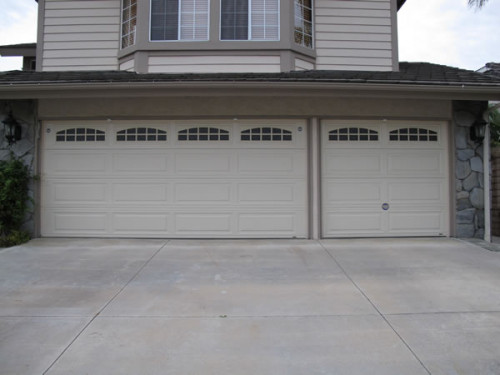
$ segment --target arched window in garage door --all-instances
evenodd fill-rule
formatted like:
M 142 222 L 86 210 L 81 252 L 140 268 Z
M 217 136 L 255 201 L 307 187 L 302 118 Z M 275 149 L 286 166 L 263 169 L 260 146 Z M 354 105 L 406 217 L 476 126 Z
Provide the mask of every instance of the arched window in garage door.
M 436 131 L 431 130 L 424 128 L 408 127 L 410 128 L 401 128 L 394 130 L 390 131 L 389 136 L 389 141 L 406 141 L 429 142 L 438 142 L 438 135 Z
M 292 132 L 288 130 L 283 129 L 274 127 L 257 127 L 251 129 L 243 130 L 241 133 L 241 141 L 292 141 Z
M 378 141 L 379 139 L 378 132 L 374 130 L 369 129 L 360 127 L 345 127 L 329 131 L 328 136 L 329 141 Z
M 213 127 L 192 127 L 192 128 L 180 130 L 178 133 L 178 141 L 229 141 L 229 131 Z
M 140 141 L 167 141 L 167 132 L 163 130 L 154 128 L 139 127 L 137 128 L 130 128 L 122 130 L 117 132 L 116 141 L 126 141 L 131 142 Z
M 92 128 L 85 128 L 81 127 L 79 128 L 72 128 L 61 130 L 56 133 L 56 142 L 100 142 L 105 141 L 105 131 L 99 130 Z

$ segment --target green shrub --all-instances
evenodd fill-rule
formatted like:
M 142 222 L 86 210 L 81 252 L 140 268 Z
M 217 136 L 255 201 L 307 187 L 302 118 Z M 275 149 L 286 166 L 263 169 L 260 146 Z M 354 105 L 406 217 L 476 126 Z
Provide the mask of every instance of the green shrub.
M 490 124 L 491 144 L 494 146 L 500 146 L 500 111 L 498 110 L 497 110 L 490 113 Z
M 29 203 L 34 201 L 28 196 L 29 187 L 29 183 L 32 177 L 29 168 L 22 160 L 17 159 L 12 153 L 9 160 L 0 160 L 0 246 L 10 243 L 18 244 L 29 240 L 29 233 L 19 230 L 24 222 L 29 209 Z
M 0 237 L 0 248 L 5 247 L 9 247 L 19 245 L 28 242 L 31 238 L 31 236 L 29 232 L 21 230 L 13 230 L 7 235 Z

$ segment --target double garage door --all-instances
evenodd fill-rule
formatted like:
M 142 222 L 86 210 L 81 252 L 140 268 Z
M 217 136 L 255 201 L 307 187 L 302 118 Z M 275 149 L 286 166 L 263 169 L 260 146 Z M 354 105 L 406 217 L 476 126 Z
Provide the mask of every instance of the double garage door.
M 154 122 L 126 122 L 44 123 L 41 232 L 45 236 L 96 236 L 177 238 L 241 238 L 269 237 L 286 238 L 307 236 L 306 203 L 307 199 L 306 130 L 304 121 L 280 121 L 250 122 L 238 121 Z
M 445 127 L 440 124 L 424 123 L 407 124 L 378 122 L 324 121 L 321 127 L 321 145 L 308 145 L 306 120 L 222 121 L 200 121 L 45 122 L 43 127 L 41 232 L 43 236 L 139 237 L 162 238 L 305 238 L 309 237 L 310 209 L 313 204 L 321 205 L 321 218 L 312 218 L 313 222 L 321 222 L 322 237 L 448 235 L 447 152 Z M 321 181 L 310 181 L 308 170 L 309 155 L 317 146 L 321 149 Z M 321 188 L 321 203 L 310 202 L 308 191 L 318 184 Z

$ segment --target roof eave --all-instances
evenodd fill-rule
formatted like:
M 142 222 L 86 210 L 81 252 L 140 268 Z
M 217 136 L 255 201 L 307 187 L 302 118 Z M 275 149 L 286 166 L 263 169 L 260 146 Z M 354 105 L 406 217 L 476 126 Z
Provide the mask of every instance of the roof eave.
M 36 84 L 30 83 L 22 84 L 0 85 L 0 99 L 32 99 L 53 98 L 146 97 L 188 96 L 193 97 L 218 96 L 273 96 L 278 95 L 285 97 L 312 95 L 316 96 L 349 97 L 356 97 L 417 98 L 452 100 L 500 100 L 500 85 L 462 84 L 458 85 L 448 84 L 376 83 L 316 82 L 244 82 L 226 81 L 222 82 L 206 81 L 191 81 L 189 82 L 132 82 L 92 83 L 52 83 Z

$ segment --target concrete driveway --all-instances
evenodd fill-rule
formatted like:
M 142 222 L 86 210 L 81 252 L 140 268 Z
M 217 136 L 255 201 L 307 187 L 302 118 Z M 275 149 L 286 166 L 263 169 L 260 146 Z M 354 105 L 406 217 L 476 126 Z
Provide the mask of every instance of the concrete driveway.
M 37 239 L 23 246 L 0 251 L 0 374 L 93 374 L 229 374 L 233 375 L 356 374 L 500 374 L 500 254 L 454 239 L 386 239 L 303 241 L 298 240 L 224 241 L 64 239 Z

